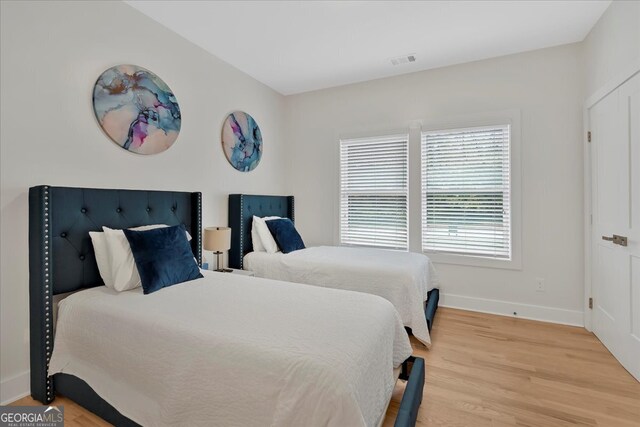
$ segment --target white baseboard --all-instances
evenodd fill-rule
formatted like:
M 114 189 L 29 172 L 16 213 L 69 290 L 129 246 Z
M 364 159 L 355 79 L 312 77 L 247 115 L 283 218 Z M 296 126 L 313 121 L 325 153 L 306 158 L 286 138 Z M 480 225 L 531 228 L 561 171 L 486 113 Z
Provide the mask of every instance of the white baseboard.
M 26 371 L 22 373 L 10 378 L 2 380 L 0 383 L 0 405 L 7 405 L 30 394 L 30 371 Z
M 583 311 L 561 309 L 557 308 L 526 304 L 497 300 L 441 293 L 439 305 L 441 306 L 506 316 L 576 326 L 584 326 Z

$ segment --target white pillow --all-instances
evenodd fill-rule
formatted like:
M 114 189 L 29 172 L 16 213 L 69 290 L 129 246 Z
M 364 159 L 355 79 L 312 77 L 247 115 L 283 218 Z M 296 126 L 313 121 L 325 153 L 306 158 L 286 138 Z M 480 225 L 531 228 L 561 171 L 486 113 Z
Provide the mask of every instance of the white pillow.
M 252 226 L 251 233 L 252 242 L 253 246 L 253 251 L 256 252 L 264 252 L 265 250 L 264 246 L 263 246 L 256 228 L 255 226 Z
M 275 253 L 279 251 L 277 244 L 274 239 L 266 224 L 266 220 L 278 219 L 282 219 L 277 216 L 273 216 L 265 217 L 261 218 L 253 215 L 253 226 L 256 230 L 262 245 L 265 251 L 269 253 Z M 255 251 L 255 245 L 254 248 Z
M 141 286 L 141 281 L 129 243 L 124 233 L 121 229 L 113 229 L 103 226 L 104 237 L 107 256 L 107 272 L 104 276 L 101 269 L 101 275 L 107 286 L 119 292 L 133 289 L 137 287 Z M 130 230 L 143 231 L 160 228 L 168 227 L 168 225 L 161 224 L 130 228 Z M 187 238 L 191 241 L 191 237 L 187 231 Z
M 253 251 L 256 252 L 265 252 L 265 249 L 263 245 L 257 230 L 258 227 L 255 220 L 257 218 L 258 220 L 261 219 L 255 216 L 253 216 L 254 220 L 252 222 L 251 235 L 253 247 Z
M 109 263 L 105 233 L 101 232 L 92 232 L 89 233 L 94 249 L 95 256 L 100 275 L 102 277 L 104 282 L 108 287 L 113 288 L 113 280 L 111 274 Z

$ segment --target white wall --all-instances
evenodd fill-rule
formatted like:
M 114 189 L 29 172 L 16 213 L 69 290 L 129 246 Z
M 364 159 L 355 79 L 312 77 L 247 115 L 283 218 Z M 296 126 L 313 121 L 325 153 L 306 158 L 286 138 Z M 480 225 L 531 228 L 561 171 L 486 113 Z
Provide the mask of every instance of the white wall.
M 28 187 L 40 184 L 95 187 L 203 191 L 203 225 L 227 224 L 226 194 L 235 192 L 288 193 L 286 176 L 287 155 L 283 138 L 284 97 L 202 50 L 124 3 L 116 2 L 1 2 L 1 7 L 1 180 L 0 343 L 2 351 L 0 359 L 0 402 L 5 402 L 28 390 L 29 347 L 28 338 Z M 172 88 L 180 104 L 183 119 L 181 132 L 175 144 L 166 152 L 152 157 L 129 154 L 110 141 L 96 123 L 91 104 L 92 87 L 100 73 L 109 67 L 121 63 L 137 64 L 153 71 Z M 227 162 L 220 146 L 220 129 L 226 114 L 236 109 L 247 111 L 258 121 L 263 133 L 265 150 L 261 164 L 251 173 L 238 173 Z
M 337 144 L 340 136 L 381 132 L 409 127 L 416 120 L 428 125 L 431 121 L 464 115 L 520 108 L 522 119 L 522 271 L 437 264 L 445 296 L 442 304 L 507 314 L 515 311 L 521 316 L 575 324 L 582 324 L 583 271 L 582 202 L 582 120 L 583 78 L 581 45 L 569 45 L 313 92 L 287 97 L 287 134 L 293 160 L 290 171 L 293 192 L 296 196 L 296 223 L 308 244 L 334 244 L 337 238 L 338 168 Z M 546 292 L 536 292 L 536 277 L 545 279 Z M 410 181 L 419 182 L 419 167 L 410 169 Z M 414 241 L 421 238 L 414 229 L 410 237 Z M 419 215 L 419 209 L 413 209 L 409 215 Z
M 586 83 L 586 97 L 591 95 L 631 67 L 636 66 L 640 61 L 640 1 L 613 1 L 583 42 L 585 59 Z

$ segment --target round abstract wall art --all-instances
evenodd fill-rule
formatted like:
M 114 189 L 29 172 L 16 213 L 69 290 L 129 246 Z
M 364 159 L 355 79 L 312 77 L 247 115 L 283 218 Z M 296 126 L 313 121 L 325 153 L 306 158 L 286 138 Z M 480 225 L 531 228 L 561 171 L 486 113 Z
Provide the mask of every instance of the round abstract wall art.
M 137 154 L 155 154 L 165 151 L 175 142 L 181 128 L 181 115 L 177 100 L 167 84 L 150 71 L 136 65 L 119 65 L 108 69 L 100 75 L 95 85 L 93 93 L 93 105 L 95 114 L 101 127 L 112 140 L 124 149 Z
M 231 165 L 236 169 L 243 172 L 249 172 L 256 168 L 261 159 L 263 146 L 261 132 L 259 127 L 255 120 L 247 113 L 237 111 L 228 115 L 223 125 L 222 134 L 222 144 L 225 155 Z

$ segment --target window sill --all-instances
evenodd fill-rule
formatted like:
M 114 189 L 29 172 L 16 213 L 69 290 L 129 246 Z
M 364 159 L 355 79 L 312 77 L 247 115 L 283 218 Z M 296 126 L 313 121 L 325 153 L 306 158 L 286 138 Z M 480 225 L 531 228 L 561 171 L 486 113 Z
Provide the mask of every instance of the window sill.
M 521 270 L 521 262 L 519 259 L 503 260 L 477 256 L 452 254 L 437 252 L 423 251 L 424 255 L 428 256 L 431 261 L 435 263 L 449 264 L 467 266 L 499 269 L 516 270 Z

